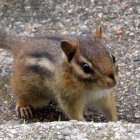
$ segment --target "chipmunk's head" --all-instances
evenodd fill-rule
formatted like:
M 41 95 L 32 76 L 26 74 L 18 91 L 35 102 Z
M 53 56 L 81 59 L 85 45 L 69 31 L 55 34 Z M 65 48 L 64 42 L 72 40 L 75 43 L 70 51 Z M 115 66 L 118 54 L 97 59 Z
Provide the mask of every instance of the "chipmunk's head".
M 72 76 L 77 79 L 77 83 L 78 82 L 86 88 L 86 87 L 92 89 L 101 89 L 111 88 L 115 86 L 117 81 L 118 73 L 118 68 L 115 63 L 115 57 L 112 55 L 110 55 L 105 46 L 102 44 L 101 40 L 101 36 L 102 32 L 101 29 L 102 28 L 96 30 L 96 32 L 95 37 L 87 35 L 84 36 L 84 35 L 79 38 L 79 41 L 75 41 L 63 40 L 61 43 L 61 47 L 64 53 L 64 57 L 66 65 L 71 69 L 71 76 Z

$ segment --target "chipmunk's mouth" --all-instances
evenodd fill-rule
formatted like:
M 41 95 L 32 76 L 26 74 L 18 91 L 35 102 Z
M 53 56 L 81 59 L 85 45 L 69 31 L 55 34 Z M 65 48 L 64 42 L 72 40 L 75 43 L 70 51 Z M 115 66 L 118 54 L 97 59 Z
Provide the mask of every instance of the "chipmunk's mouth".
M 108 87 L 110 88 L 115 87 L 116 83 L 116 80 L 111 80 L 107 82 Z

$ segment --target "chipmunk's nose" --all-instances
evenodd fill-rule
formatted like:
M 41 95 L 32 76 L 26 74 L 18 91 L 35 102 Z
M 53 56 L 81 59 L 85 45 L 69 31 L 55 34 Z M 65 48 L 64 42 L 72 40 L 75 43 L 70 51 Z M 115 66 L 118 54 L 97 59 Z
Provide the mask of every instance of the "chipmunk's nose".
M 115 75 L 111 74 L 109 75 L 108 84 L 109 87 L 114 87 L 116 85 L 116 81 L 114 76 Z

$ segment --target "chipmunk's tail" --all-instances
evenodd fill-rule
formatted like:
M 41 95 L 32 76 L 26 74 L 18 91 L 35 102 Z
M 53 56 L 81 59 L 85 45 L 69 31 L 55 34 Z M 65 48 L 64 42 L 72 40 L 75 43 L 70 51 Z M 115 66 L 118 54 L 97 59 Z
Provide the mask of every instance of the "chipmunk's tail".
M 0 48 L 1 48 L 14 52 L 14 50 L 16 50 L 18 46 L 19 42 L 19 40 L 15 35 L 11 34 L 10 34 L 2 29 L 0 27 Z

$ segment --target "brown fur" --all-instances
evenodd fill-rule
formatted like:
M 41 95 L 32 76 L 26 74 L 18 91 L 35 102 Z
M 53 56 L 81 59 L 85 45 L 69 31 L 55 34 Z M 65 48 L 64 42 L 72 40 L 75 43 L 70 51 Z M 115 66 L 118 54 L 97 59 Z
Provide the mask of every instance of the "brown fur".
M 16 97 L 16 107 L 17 113 L 20 117 L 29 118 L 32 114 L 30 106 L 37 108 L 41 107 L 46 104 L 51 100 L 55 98 L 58 102 L 60 106 L 67 116 L 71 119 L 82 120 L 84 121 L 83 115 L 83 111 L 86 105 L 93 102 L 93 104 L 102 110 L 110 121 L 117 121 L 117 116 L 115 103 L 114 98 L 113 90 L 112 90 L 116 83 L 116 78 L 118 74 L 117 68 L 113 62 L 111 57 L 104 45 L 101 42 L 101 34 L 98 30 L 95 37 L 92 37 L 92 35 L 71 36 L 54 35 L 41 35 L 36 37 L 30 38 L 19 39 L 16 43 L 16 39 L 14 39 L 14 45 L 10 45 L 9 43 L 6 43 L 8 37 L 12 42 L 12 39 L 6 34 L 0 34 L 0 38 L 3 38 L 4 41 L 1 40 L 0 47 L 5 48 L 12 51 L 14 55 L 14 69 L 11 80 L 13 92 Z M 91 72 L 86 74 L 83 69 L 83 63 L 89 64 Z M 104 93 L 105 90 L 108 93 Z M 92 101 L 89 101 L 91 97 Z

